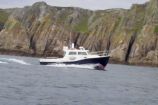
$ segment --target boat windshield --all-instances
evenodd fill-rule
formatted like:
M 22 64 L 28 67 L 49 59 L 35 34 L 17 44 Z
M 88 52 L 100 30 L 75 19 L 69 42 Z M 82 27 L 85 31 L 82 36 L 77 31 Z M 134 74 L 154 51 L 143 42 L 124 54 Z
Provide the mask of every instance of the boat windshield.
M 87 53 L 85 52 L 78 52 L 78 55 L 87 55 Z
M 72 51 L 68 53 L 70 54 L 68 55 L 77 55 L 77 52 Z

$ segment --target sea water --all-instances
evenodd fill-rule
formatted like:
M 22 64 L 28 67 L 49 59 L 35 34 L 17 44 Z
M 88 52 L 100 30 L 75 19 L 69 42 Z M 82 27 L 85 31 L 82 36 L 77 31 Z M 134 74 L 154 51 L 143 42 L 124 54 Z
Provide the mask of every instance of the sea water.
M 65 65 L 45 66 L 39 65 L 38 58 L 25 57 L 11 56 L 0 55 L 0 105 L 158 105 L 158 68 L 146 67 L 141 67 L 122 65 L 108 64 L 105 71 L 99 71 L 95 70 L 87 65 L 83 67 L 79 65 L 71 65 L 69 68 Z

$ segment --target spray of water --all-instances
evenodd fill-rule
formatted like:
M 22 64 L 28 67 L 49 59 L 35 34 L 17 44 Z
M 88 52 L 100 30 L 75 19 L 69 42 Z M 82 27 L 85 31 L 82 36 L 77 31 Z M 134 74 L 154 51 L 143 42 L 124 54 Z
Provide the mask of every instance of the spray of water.
M 70 65 L 62 64 L 54 64 L 50 65 L 46 65 L 50 67 L 55 67 L 68 68 L 77 68 L 90 69 L 94 69 L 94 65 L 83 65 L 69 64 Z

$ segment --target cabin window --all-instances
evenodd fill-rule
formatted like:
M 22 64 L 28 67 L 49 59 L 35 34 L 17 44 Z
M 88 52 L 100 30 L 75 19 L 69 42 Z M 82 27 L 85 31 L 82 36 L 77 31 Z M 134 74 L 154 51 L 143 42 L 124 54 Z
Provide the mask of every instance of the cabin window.
M 65 57 L 66 53 L 64 50 L 64 55 Z
M 69 55 L 77 55 L 77 53 L 75 52 L 69 52 Z
M 78 52 L 78 55 L 87 55 L 87 53 L 85 52 Z

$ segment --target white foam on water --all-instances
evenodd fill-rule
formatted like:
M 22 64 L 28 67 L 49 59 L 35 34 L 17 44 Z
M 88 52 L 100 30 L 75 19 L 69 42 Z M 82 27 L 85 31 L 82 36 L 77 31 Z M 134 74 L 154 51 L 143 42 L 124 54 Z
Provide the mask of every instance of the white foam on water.
M 0 61 L 0 64 L 7 64 L 7 62 Z
M 83 65 L 69 64 L 50 64 L 52 65 L 48 65 L 46 66 L 57 67 L 66 68 L 64 67 L 69 68 L 76 68 L 89 69 L 94 69 L 94 65 Z
M 10 61 L 21 64 L 26 65 L 31 65 L 23 60 L 16 59 L 12 58 L 9 58 L 11 59 L 7 59 Z
M 23 60 L 21 60 L 13 58 L 1 58 L 1 59 L 6 61 L 7 62 L 13 62 L 25 65 L 31 65 Z

